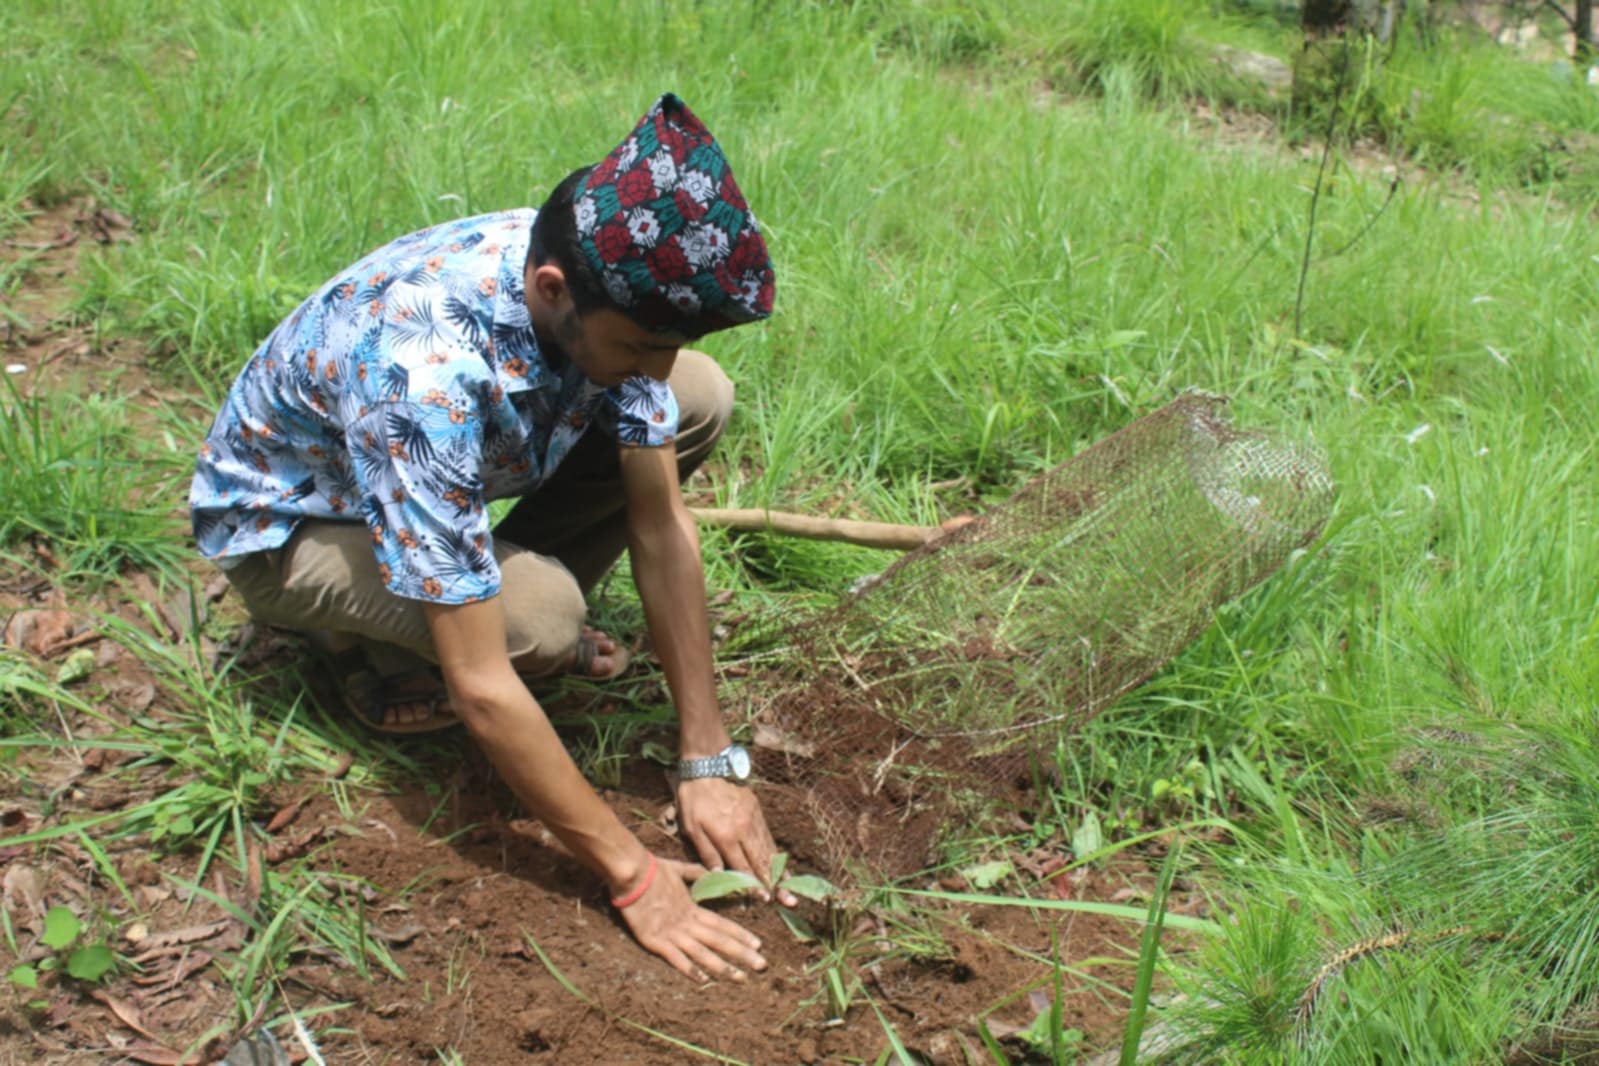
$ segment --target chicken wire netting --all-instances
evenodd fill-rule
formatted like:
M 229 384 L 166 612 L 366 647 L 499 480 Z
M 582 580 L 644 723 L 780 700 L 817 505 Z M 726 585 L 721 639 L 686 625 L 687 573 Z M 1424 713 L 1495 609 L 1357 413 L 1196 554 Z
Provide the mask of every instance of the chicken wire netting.
M 1265 579 L 1319 535 L 1331 508 L 1334 485 L 1319 455 L 1310 447 L 1233 427 L 1223 397 L 1188 392 L 1030 482 L 1004 503 L 904 556 L 837 605 L 789 628 L 778 653 L 754 657 L 739 666 L 739 699 L 750 708 L 755 759 L 767 811 L 784 810 L 804 832 L 799 855 L 840 879 L 901 877 L 936 861 L 939 841 L 980 827 L 1031 774 L 1032 758 L 1148 678 L 1208 626 L 1215 609 Z

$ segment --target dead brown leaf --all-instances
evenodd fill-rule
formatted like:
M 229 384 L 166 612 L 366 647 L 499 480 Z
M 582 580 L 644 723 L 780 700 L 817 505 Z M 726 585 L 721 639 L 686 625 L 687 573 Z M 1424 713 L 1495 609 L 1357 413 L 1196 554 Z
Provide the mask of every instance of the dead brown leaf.
M 214 603 L 223 598 L 230 587 L 230 583 L 225 573 L 214 577 L 204 588 L 204 596 L 207 603 Z
M 221 919 L 168 932 L 152 934 L 146 942 L 146 950 L 131 961 L 141 962 L 156 958 L 173 949 L 213 938 L 227 930 L 231 923 L 232 919 Z
M 420 923 L 414 921 L 403 924 L 392 930 L 386 930 L 374 925 L 367 926 L 368 935 L 392 945 L 405 945 L 427 931 Z
M 148 988 L 172 989 L 210 964 L 213 957 L 210 953 L 202 949 L 197 949 L 179 957 L 169 970 L 161 969 L 134 976 L 130 979 L 136 985 Z
M 121 1049 L 120 1054 L 131 1061 L 149 1066 L 199 1066 L 207 1060 L 199 1056 L 188 1056 L 160 1045 L 150 1044 L 134 1044 Z
M 173 990 L 180 984 L 209 965 L 214 957 L 207 951 L 202 949 L 196 949 L 190 952 L 177 956 L 176 962 L 168 968 L 163 968 L 132 977 L 133 983 L 144 988 L 155 988 L 163 992 Z
M 11 863 L 0 881 L 0 899 L 8 905 L 17 900 L 25 904 L 29 913 L 27 923 L 31 929 L 36 920 L 42 920 L 44 912 L 41 902 L 42 892 L 37 872 L 31 867 L 20 863 Z
M 268 843 L 264 853 L 267 864 L 274 865 L 301 856 L 318 843 L 333 836 L 334 832 L 330 827 L 316 826 Z
M 803 758 L 813 758 L 816 753 L 815 745 L 790 734 L 764 721 L 756 720 L 753 730 L 753 742 L 757 747 Z
M 96 207 L 87 220 L 95 238 L 100 244 L 124 243 L 134 241 L 133 224 L 128 217 L 110 208 Z
M 15 612 L 6 623 L 1 639 L 6 646 L 25 651 L 42 658 L 48 658 L 74 637 L 75 621 L 69 612 L 58 609 L 29 609 Z
M 149 708 L 153 702 L 156 694 L 155 686 L 147 681 L 120 680 L 112 683 L 108 688 L 108 694 L 119 709 L 129 714 L 140 714 Z
M 140 1035 L 159 1044 L 161 1039 L 148 1029 L 139 1011 L 129 1004 L 101 990 L 97 990 L 92 993 L 93 998 L 107 1006 L 123 1025 Z
M 310 797 L 304 796 L 278 810 L 266 825 L 266 832 L 273 836 L 294 822 L 301 810 Z

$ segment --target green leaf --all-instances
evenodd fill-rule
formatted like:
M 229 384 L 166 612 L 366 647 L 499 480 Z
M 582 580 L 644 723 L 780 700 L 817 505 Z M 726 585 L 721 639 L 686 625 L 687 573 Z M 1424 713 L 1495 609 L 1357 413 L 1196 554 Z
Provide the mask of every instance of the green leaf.
M 960 871 L 963 877 L 976 889 L 988 889 L 1015 871 L 1014 866 L 1009 860 L 996 860 L 965 868 Z
M 37 988 L 38 980 L 38 973 L 32 965 L 23 964 L 17 966 L 10 971 L 8 975 L 10 982 L 22 988 L 31 990 Z
M 65 949 L 77 938 L 81 929 L 81 923 L 74 913 L 65 906 L 56 905 L 49 910 L 45 917 L 43 934 L 40 939 L 42 943 L 56 950 Z
M 837 895 L 837 889 L 833 884 L 820 876 L 812 875 L 800 875 L 786 879 L 781 886 L 796 895 L 815 902 L 822 902 Z
M 779 851 L 774 854 L 771 862 L 770 883 L 776 884 L 781 880 L 789 859 L 788 853 L 784 851 Z
M 80 648 L 73 651 L 59 667 L 55 682 L 60 685 L 69 685 L 87 678 L 92 672 L 95 662 L 95 652 L 88 648 Z
M 67 961 L 67 973 L 77 979 L 87 981 L 97 981 L 109 971 L 114 964 L 114 957 L 110 948 L 102 943 L 79 948 L 71 953 Z
M 646 758 L 663 766 L 675 768 L 677 761 L 675 753 L 666 746 L 656 741 L 651 740 L 644 742 L 641 748 L 641 754 Z
M 1080 825 L 1072 835 L 1071 846 L 1074 857 L 1082 858 L 1100 851 L 1104 844 L 1103 830 L 1100 818 L 1095 810 L 1090 807 L 1085 814 Z
M 730 870 L 721 870 L 708 873 L 695 882 L 691 889 L 691 896 L 697 903 L 741 894 L 752 894 L 760 890 L 761 884 L 754 876 L 740 871 Z
M 778 911 L 780 917 L 793 936 L 800 942 L 814 942 L 817 938 L 815 933 L 809 922 L 804 917 L 793 911 L 786 908 L 780 907 Z

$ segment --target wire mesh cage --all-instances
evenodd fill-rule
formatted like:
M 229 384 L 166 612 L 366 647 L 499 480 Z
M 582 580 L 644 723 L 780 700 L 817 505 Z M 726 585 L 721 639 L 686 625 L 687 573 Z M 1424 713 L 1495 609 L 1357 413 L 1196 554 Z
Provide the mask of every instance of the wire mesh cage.
M 837 876 L 897 877 L 922 868 L 935 857 L 940 838 L 967 828 L 1028 773 L 1030 755 L 1043 743 L 1079 727 L 1166 664 L 1210 623 L 1215 609 L 1262 581 L 1318 536 L 1331 509 L 1334 484 L 1315 449 L 1232 426 L 1222 397 L 1190 391 L 1033 480 L 1003 504 L 903 557 L 839 604 L 790 628 L 783 654 L 747 670 L 740 687 L 751 714 L 757 766 L 773 805 L 803 812 L 812 837 L 807 858 Z

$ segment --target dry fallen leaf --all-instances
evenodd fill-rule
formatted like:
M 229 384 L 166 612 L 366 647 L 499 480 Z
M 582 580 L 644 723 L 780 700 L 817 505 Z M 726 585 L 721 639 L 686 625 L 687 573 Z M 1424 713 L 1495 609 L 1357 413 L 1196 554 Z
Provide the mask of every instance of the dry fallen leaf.
M 171 990 L 190 976 L 205 968 L 212 960 L 212 955 L 204 950 L 196 949 L 180 956 L 170 969 L 156 968 L 150 969 L 146 973 L 134 975 L 131 979 L 134 984 L 143 987 L 161 986 L 166 990 Z
M 392 945 L 403 946 L 427 931 L 420 923 L 414 921 L 403 924 L 393 930 L 386 930 L 374 925 L 367 926 L 368 935 Z
M 132 960 L 138 962 L 157 957 L 165 951 L 216 937 L 230 926 L 232 919 L 222 919 L 163 933 L 152 934 L 145 943 L 146 950 Z
M 4 626 L 3 643 L 7 646 L 25 651 L 45 659 L 63 647 L 74 637 L 75 621 L 68 612 L 58 609 L 31 609 L 15 612 Z
M 186 1057 L 181 1053 L 159 1045 L 140 1044 L 126 1046 L 120 1050 L 120 1054 L 131 1061 L 149 1066 L 200 1066 L 204 1059 L 194 1056 Z
M 270 835 L 275 835 L 294 821 L 301 809 L 308 800 L 310 796 L 304 796 L 278 810 L 266 825 L 266 832 Z
M 756 747 L 804 758 L 813 758 L 816 753 L 815 745 L 785 732 L 766 722 L 758 720 L 754 724 L 752 740 Z
M 42 915 L 41 903 L 42 893 L 37 872 L 32 867 L 19 863 L 14 863 L 9 866 L 0 882 L 0 892 L 4 901 L 9 903 L 15 900 L 22 900 L 32 910 Z
M 117 707 L 128 714 L 140 714 L 149 708 L 155 699 L 156 691 L 153 683 L 122 680 L 113 682 L 108 688 L 108 694 Z
M 302 855 L 318 843 L 333 836 L 334 832 L 330 827 L 316 826 L 269 842 L 264 853 L 265 861 L 271 866 Z
M 329 776 L 333 780 L 342 779 L 350 770 L 354 762 L 354 755 L 348 752 L 343 752 Z
M 132 1006 L 103 991 L 97 990 L 92 993 L 93 998 L 107 1006 L 124 1025 L 138 1034 L 159 1044 L 160 1038 L 147 1028 L 139 1011 Z

